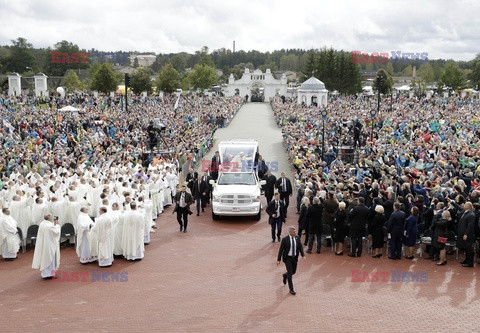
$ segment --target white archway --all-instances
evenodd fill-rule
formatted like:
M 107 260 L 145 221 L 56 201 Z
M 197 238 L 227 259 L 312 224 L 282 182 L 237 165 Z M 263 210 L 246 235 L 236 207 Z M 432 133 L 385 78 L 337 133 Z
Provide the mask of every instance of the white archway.
M 249 102 L 252 96 L 252 89 L 258 85 L 263 86 L 263 91 L 264 101 L 268 102 L 272 98 L 277 95 L 286 95 L 287 91 L 287 80 L 284 74 L 280 80 L 275 79 L 269 68 L 264 74 L 261 70 L 256 70 L 251 73 L 249 69 L 246 67 L 241 79 L 235 80 L 233 74 L 230 75 L 229 80 L 228 88 L 226 92 L 226 96 L 233 96 L 237 94 L 243 97 L 248 96 Z

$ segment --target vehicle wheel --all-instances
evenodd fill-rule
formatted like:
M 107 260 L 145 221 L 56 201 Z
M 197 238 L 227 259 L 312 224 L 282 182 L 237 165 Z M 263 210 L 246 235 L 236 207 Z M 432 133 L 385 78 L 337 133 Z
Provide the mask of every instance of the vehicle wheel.
M 259 221 L 260 221 L 261 217 L 261 210 L 262 212 L 261 207 L 257 215 L 255 215 L 254 220 Z
M 219 218 L 219 217 L 216 213 L 215 215 L 212 211 L 212 219 L 214 220 L 218 220 Z

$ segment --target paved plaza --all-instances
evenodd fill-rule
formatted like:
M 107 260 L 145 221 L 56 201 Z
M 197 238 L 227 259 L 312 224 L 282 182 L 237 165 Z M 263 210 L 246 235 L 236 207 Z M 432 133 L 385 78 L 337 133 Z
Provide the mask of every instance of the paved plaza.
M 171 206 L 157 219 L 157 228 L 145 252 L 145 258 L 137 263 L 117 258 L 112 266 L 100 272 L 123 272 L 128 281 L 92 282 L 93 272 L 100 269 L 97 264 L 80 265 L 74 247 L 62 248 L 60 270 L 66 272 L 88 272 L 88 281 L 70 282 L 59 280 L 42 280 L 38 271 L 31 269 L 33 250 L 29 249 L 12 262 L 0 260 L 0 331 L 49 332 L 66 331 L 125 332 L 155 331 L 168 332 L 405 332 L 409 331 L 430 332 L 479 332 L 480 295 L 479 268 L 462 268 L 455 256 L 449 254 L 447 266 L 437 266 L 430 260 L 422 259 L 391 261 L 386 258 L 372 259 L 365 249 L 362 257 L 335 256 L 330 248 L 322 247 L 322 254 L 307 254 L 307 261 L 299 261 L 297 274 L 293 278 L 297 295 L 292 296 L 282 282 L 283 264 L 277 267 L 276 260 L 279 243 L 272 243 L 266 213 L 258 223 L 248 218 L 231 218 L 212 221 L 210 206 L 199 217 L 192 215 L 189 220 L 188 233 L 180 233 Z M 282 137 L 268 104 L 246 104 L 227 128 L 218 130 L 216 134 L 217 141 L 232 138 L 253 138 L 259 141 L 260 151 L 266 161 L 279 161 L 279 173 L 286 170 L 289 178 L 293 177 L 282 144 Z M 352 282 L 352 271 L 389 273 L 387 282 Z M 422 273 L 428 277 L 426 282 L 392 282 L 392 270 L 404 272 Z M 294 201 L 292 199 L 283 235 L 287 235 L 286 226 L 298 224 Z

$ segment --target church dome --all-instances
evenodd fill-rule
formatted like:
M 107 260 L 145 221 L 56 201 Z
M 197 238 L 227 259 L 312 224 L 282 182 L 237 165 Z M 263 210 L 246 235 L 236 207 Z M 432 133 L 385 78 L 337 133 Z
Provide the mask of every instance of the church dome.
M 302 83 L 300 89 L 300 90 L 307 91 L 318 91 L 325 90 L 325 86 L 323 82 L 314 77 L 312 77 Z

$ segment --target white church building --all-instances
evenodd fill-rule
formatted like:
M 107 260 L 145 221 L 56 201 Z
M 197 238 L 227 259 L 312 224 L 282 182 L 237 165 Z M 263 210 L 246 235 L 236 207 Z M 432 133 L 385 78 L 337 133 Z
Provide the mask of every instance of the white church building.
M 312 77 L 302 83 L 301 87 L 297 91 L 297 100 L 298 104 L 304 104 L 308 106 L 316 105 L 318 106 L 323 105 L 321 106 L 326 106 L 328 97 L 328 91 L 325 87 L 324 83 L 316 78 L 312 76 Z
M 266 69 L 265 73 L 258 69 L 252 72 L 246 67 L 242 76 L 239 80 L 235 80 L 233 74 L 230 75 L 229 80 L 228 87 L 225 91 L 225 96 L 233 96 L 238 95 L 242 97 L 248 96 L 248 101 L 259 101 L 254 99 L 262 95 L 265 102 L 267 102 L 276 95 L 282 96 L 287 94 L 287 77 L 283 74 L 280 80 L 275 79 L 270 69 Z

